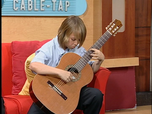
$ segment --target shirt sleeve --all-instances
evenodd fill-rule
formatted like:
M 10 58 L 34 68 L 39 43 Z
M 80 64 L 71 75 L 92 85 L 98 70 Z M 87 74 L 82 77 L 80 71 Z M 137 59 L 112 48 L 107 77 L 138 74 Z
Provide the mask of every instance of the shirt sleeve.
M 89 61 L 88 63 L 91 67 L 92 65 L 94 62 L 95 61 Z
M 45 63 L 49 60 L 48 59 L 46 55 L 43 51 L 39 50 L 37 52 L 36 50 L 35 56 L 31 62 L 31 63 L 34 62 L 39 62 L 45 64 L 47 64 Z
M 31 62 L 39 62 L 45 64 L 47 64 L 49 60 L 49 59 L 52 57 L 48 55 L 51 55 L 51 50 L 49 49 L 51 49 L 48 43 L 47 43 L 45 44 L 39 49 L 35 52 L 35 56 Z

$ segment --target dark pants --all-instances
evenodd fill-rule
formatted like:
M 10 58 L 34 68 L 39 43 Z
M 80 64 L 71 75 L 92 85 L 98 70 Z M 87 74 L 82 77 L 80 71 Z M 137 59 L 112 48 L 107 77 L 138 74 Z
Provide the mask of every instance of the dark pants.
M 103 95 L 100 90 L 96 89 L 97 88 L 93 88 L 87 87 L 86 86 L 81 89 L 79 102 L 77 108 L 78 109 L 83 110 L 83 113 L 86 114 L 99 114 L 102 104 L 103 99 Z M 33 103 L 28 113 L 29 114 L 46 114 L 34 103 Z M 48 114 L 54 114 L 50 111 L 48 112 L 46 113 Z
M 5 109 L 3 97 L 1 95 L 1 104 L 2 114 L 5 114 Z

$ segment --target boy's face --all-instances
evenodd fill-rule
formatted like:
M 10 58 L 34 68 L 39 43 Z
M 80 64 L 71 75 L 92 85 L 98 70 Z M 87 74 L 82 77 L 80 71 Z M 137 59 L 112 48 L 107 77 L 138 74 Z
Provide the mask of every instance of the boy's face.
M 78 39 L 73 35 L 75 34 L 71 34 L 69 37 L 67 44 L 66 42 L 66 47 L 70 49 L 72 49 L 76 47 L 79 43 Z

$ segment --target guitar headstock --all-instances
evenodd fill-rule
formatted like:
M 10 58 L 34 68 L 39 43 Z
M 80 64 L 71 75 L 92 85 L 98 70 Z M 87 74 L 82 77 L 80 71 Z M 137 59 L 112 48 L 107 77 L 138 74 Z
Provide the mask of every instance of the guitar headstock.
M 106 29 L 111 35 L 115 36 L 117 32 L 122 26 L 122 24 L 120 20 L 115 19 L 113 23 L 112 21 L 106 28 Z

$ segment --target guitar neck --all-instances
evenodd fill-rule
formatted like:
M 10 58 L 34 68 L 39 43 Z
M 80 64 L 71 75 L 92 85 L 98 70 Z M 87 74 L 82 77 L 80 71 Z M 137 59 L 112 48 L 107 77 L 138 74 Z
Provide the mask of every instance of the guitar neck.
M 89 61 L 91 58 L 90 54 L 93 53 L 90 49 L 92 48 L 99 49 L 100 49 L 111 36 L 111 35 L 107 30 L 95 43 L 84 55 L 84 57 L 83 55 L 81 59 L 79 59 L 79 61 L 73 66 L 80 72 L 82 70 Z
M 111 36 L 111 35 L 107 30 L 95 43 L 91 48 L 94 48 L 99 50 Z M 91 54 L 91 53 L 90 52 L 90 54 Z

